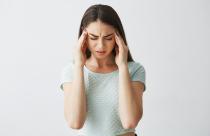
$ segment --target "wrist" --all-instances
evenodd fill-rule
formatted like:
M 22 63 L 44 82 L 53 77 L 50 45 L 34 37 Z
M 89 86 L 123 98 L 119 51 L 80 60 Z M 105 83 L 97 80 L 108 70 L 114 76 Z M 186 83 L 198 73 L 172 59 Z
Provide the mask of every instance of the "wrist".
M 122 70 L 128 69 L 128 64 L 126 63 L 122 63 L 124 64 L 119 65 L 119 68 L 120 72 Z
M 73 68 L 74 67 L 76 69 L 83 69 L 83 65 L 78 64 L 74 64 Z

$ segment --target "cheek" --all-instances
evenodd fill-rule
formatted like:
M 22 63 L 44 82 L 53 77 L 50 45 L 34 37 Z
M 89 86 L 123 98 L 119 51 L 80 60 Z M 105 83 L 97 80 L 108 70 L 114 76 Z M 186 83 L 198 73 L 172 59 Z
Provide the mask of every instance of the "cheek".
M 115 46 L 115 41 L 109 41 L 108 40 L 107 45 L 110 49 L 111 51 Z
M 91 40 L 87 40 L 87 44 L 89 45 L 87 45 L 89 50 L 92 50 L 95 46 L 96 44 L 97 43 Z

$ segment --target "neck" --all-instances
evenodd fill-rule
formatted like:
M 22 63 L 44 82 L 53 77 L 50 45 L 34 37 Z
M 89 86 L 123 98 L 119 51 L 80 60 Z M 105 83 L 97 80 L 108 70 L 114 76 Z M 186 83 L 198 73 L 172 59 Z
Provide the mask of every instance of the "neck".
M 91 63 L 92 66 L 99 68 L 103 68 L 104 67 L 116 65 L 114 55 L 111 54 L 110 56 L 103 59 L 98 59 L 93 56 L 92 54 L 91 56 L 88 60 L 90 64 Z

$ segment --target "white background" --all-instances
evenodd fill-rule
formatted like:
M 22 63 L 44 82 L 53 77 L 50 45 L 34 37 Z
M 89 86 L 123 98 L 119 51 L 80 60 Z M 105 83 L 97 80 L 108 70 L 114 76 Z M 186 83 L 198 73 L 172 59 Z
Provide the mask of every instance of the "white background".
M 138 135 L 145 136 L 210 136 L 210 108 L 210 89 L 209 85 L 210 77 L 210 57 L 209 53 L 210 39 L 210 1 L 206 0 L 137 0 L 131 1 L 113 0 L 112 2 L 106 1 L 90 1 L 79 0 L 75 1 L 63 0 L 0 0 L 0 83 L 0 136 L 42 136 L 46 135 L 53 136 L 69 136 L 77 133 L 68 127 L 64 119 L 63 106 L 63 93 L 59 88 L 59 84 L 60 72 L 62 68 L 69 60 L 72 54 L 72 45 L 74 45 L 77 39 L 79 25 L 83 14 L 90 5 L 98 3 L 107 4 L 111 5 L 118 13 L 121 18 L 126 34 L 131 53 L 135 61 L 142 63 L 146 71 L 146 81 L 147 89 L 143 96 L 144 106 L 144 114 L 136 129 Z

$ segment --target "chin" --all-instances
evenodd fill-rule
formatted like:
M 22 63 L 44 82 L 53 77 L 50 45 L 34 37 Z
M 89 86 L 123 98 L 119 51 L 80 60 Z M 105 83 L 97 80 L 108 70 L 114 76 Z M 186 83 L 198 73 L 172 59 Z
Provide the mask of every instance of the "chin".
M 107 54 L 107 53 L 100 55 L 102 54 L 96 54 L 98 53 L 94 54 L 94 57 L 98 59 L 102 59 L 106 58 L 111 54 Z

